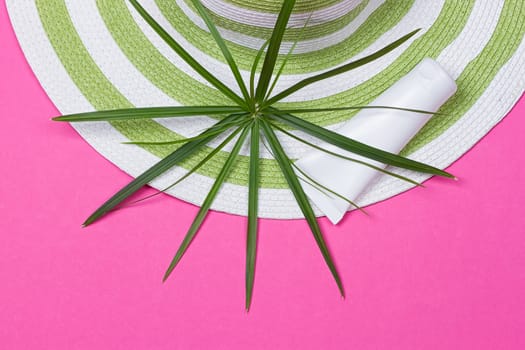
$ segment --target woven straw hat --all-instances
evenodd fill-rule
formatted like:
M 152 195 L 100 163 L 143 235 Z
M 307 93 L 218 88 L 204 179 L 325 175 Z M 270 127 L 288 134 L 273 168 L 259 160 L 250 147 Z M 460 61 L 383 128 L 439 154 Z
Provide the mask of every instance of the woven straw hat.
M 418 34 L 398 49 L 370 64 L 332 79 L 317 83 L 285 99 L 288 106 L 309 107 L 363 105 L 368 103 L 410 70 L 425 57 L 433 57 L 457 80 L 458 92 L 442 109 L 445 115 L 432 119 L 402 154 L 444 169 L 470 148 L 504 117 L 525 90 L 525 2 L 521 0 L 298 0 L 286 35 L 282 53 L 286 53 L 306 21 L 311 18 L 275 90 L 280 90 L 307 76 L 339 65 L 372 52 L 417 28 L 423 28 Z M 224 104 L 225 99 L 170 50 L 125 0 L 7 0 L 9 14 L 26 57 L 45 90 L 62 113 L 144 106 Z M 213 123 L 213 117 L 202 117 L 114 123 L 85 123 L 73 125 L 81 136 L 101 154 L 132 176 L 137 176 L 171 151 L 172 147 L 123 145 L 122 141 L 175 139 L 192 136 Z M 200 0 L 211 12 L 246 78 L 256 52 L 269 37 L 282 0 Z M 203 65 L 237 91 L 235 82 L 218 48 L 189 0 L 141 0 L 142 6 Z M 265 159 L 260 202 L 260 217 L 295 218 L 303 216 L 270 154 L 262 154 Z M 247 214 L 247 152 L 246 148 L 231 177 L 223 187 L 212 208 L 234 214 Z M 197 173 L 169 191 L 171 195 L 195 204 L 201 203 L 227 155 L 228 148 Z M 408 189 L 409 184 L 384 176 L 379 178 L 358 201 L 362 206 L 385 199 Z M 310 121 L 335 129 L 354 114 L 350 112 L 303 115 Z M 152 186 L 161 189 L 172 183 L 192 165 L 190 160 L 152 182 Z M 283 138 L 286 150 L 293 159 L 308 152 L 308 147 Z M 424 181 L 425 175 L 409 174 L 413 178 Z

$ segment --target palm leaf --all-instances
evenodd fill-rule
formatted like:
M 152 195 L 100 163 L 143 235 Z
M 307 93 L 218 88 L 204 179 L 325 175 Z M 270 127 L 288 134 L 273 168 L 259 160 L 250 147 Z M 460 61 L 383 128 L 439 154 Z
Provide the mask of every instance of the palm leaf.
M 141 16 L 152 28 L 179 56 L 182 59 L 196 71 L 201 76 L 225 95 L 240 106 L 247 108 L 246 102 L 205 68 L 195 59 L 174 39 L 167 33 L 139 3 L 135 0 L 129 0 L 133 6 Z
M 199 0 L 192 0 L 193 4 L 205 22 L 212 35 L 222 52 L 224 57 L 229 65 L 231 70 L 246 101 L 250 100 L 250 96 L 245 85 L 238 67 L 232 55 L 227 46 L 225 41 L 220 34 L 211 17 L 206 9 Z
M 246 126 L 246 123 L 245 123 L 235 130 L 227 137 L 205 157 L 200 161 L 185 174 L 180 178 L 169 186 L 155 193 L 136 200 L 129 203 L 131 205 L 141 202 L 154 197 L 165 192 L 174 187 L 183 181 L 194 173 L 204 165 L 219 152 L 242 130 L 242 128 Z M 117 208 L 121 208 L 125 206 L 120 206 Z
M 261 125 L 267 140 L 286 180 L 295 197 L 298 204 L 312 232 L 318 246 L 335 280 L 341 294 L 344 298 L 344 291 L 341 280 L 324 239 L 312 208 L 300 184 L 299 180 L 290 165 L 290 161 L 286 155 L 275 134 L 271 127 L 266 121 L 262 120 Z
M 399 179 L 408 182 L 417 186 L 424 187 L 422 184 L 409 178 L 389 171 L 385 169 L 355 158 L 348 157 L 335 152 L 333 152 L 324 148 L 314 144 L 289 132 L 282 128 L 274 124 L 272 124 L 273 127 L 283 133 L 290 137 L 311 147 L 331 155 L 336 157 L 360 164 L 371 168 L 375 170 Z
M 311 113 L 333 112 L 340 111 L 357 110 L 374 109 L 372 110 L 380 109 L 395 110 L 408 112 L 422 114 L 439 115 L 443 115 L 442 113 L 408 108 L 388 106 L 373 106 L 368 105 L 366 106 L 346 106 L 342 107 L 322 108 L 305 108 L 287 109 L 279 108 L 280 113 L 294 114 Z
M 283 37 L 285 31 L 295 3 L 295 0 L 284 0 L 275 25 L 272 34 L 261 72 L 256 91 L 256 101 L 261 102 L 266 95 L 271 78 L 273 73 Z
M 246 256 L 246 310 L 249 310 L 252 298 L 254 281 L 257 239 L 258 223 L 258 199 L 260 172 L 259 167 L 259 149 L 260 137 L 259 122 L 255 121 L 253 124 L 251 134 L 250 157 L 249 184 L 248 209 L 247 249 Z
M 156 107 L 134 108 L 121 109 L 98 111 L 72 114 L 51 118 L 55 121 L 70 122 L 99 121 L 115 121 L 160 118 L 183 117 L 195 116 L 230 114 L 244 111 L 241 107 L 237 106 L 174 106 L 172 107 Z
M 348 198 L 327 187 L 314 179 L 296 165 L 291 161 L 290 162 L 291 166 L 305 178 L 299 178 L 303 181 L 308 183 L 322 193 L 328 196 L 331 194 L 343 200 L 363 213 L 367 215 L 369 214 L 366 211 L 356 203 Z
M 310 21 L 313 13 L 311 13 L 307 20 L 305 22 L 299 33 L 296 37 L 290 49 L 284 59 L 277 73 L 274 78 L 272 83 L 266 95 L 265 99 L 268 99 L 271 95 L 277 83 L 294 51 L 298 43 L 301 39 L 304 33 L 304 32 Z
M 291 114 L 280 113 L 277 111 L 271 116 L 278 120 L 303 131 L 317 138 L 341 148 L 347 151 L 387 164 L 402 168 L 421 172 L 450 178 L 454 178 L 453 175 L 438 168 L 403 157 L 368 145 L 349 138 L 324 128 L 320 127 L 305 120 L 297 117 Z
M 255 78 L 256 72 L 265 49 L 267 48 L 270 42 L 270 39 L 264 43 L 258 51 L 254 59 L 254 61 L 251 68 L 250 79 L 250 95 L 252 98 L 253 102 L 255 102 Z
M 215 198 L 226 178 L 229 174 L 234 164 L 240 150 L 245 140 L 249 130 L 249 127 L 245 127 L 235 145 L 232 151 L 228 157 L 222 169 L 205 199 L 198 212 L 183 241 L 180 246 L 168 268 L 164 276 L 163 281 L 167 279 L 174 269 L 186 251 L 198 231 L 208 212 Z
M 205 164 L 237 136 L 238 138 L 223 167 L 207 195 L 165 274 L 163 280 L 167 279 L 182 257 L 195 237 L 220 189 L 231 171 L 248 134 L 251 133 L 248 197 L 248 213 L 246 255 L 246 310 L 250 308 L 252 298 L 255 272 L 258 220 L 258 204 L 260 173 L 259 149 L 261 140 L 260 127 L 270 146 L 270 150 L 278 164 L 306 220 L 324 259 L 343 297 L 344 291 L 342 283 L 311 206 L 301 185 L 301 181 L 309 183 L 323 193 L 328 192 L 345 200 L 357 207 L 354 203 L 311 178 L 288 158 L 275 134 L 274 129 L 322 151 L 347 160 L 356 162 L 412 183 L 420 185 L 414 181 L 363 161 L 343 156 L 312 144 L 290 133 L 272 121 L 278 121 L 298 129 L 343 149 L 379 162 L 426 173 L 450 177 L 454 176 L 444 171 L 367 145 L 343 136 L 296 117 L 294 113 L 314 113 L 364 109 L 381 108 L 428 114 L 440 114 L 420 110 L 385 106 L 356 106 L 352 107 L 277 109 L 273 107 L 276 102 L 311 84 L 351 70 L 382 57 L 404 43 L 416 34 L 417 30 L 406 35 L 380 50 L 370 55 L 339 67 L 303 80 L 274 96 L 270 97 L 299 39 L 295 41 L 272 81 L 284 34 L 295 4 L 295 0 L 284 0 L 270 39 L 262 45 L 255 58 L 250 73 L 249 92 L 234 58 L 207 10 L 200 0 L 191 0 L 223 54 L 242 92 L 242 97 L 237 94 L 202 65 L 188 52 L 135 0 L 128 0 L 146 22 L 176 54 L 209 83 L 237 105 L 233 106 L 181 106 L 123 109 L 73 114 L 52 118 L 56 121 L 78 122 L 83 121 L 120 121 L 142 119 L 199 116 L 197 115 L 228 115 L 197 136 L 180 140 L 155 142 L 137 141 L 128 143 L 137 144 L 170 144 L 183 143 L 183 145 L 147 170 L 120 190 L 89 216 L 83 226 L 89 225 L 114 209 L 121 208 L 124 201 L 142 187 L 192 155 L 213 139 L 235 127 L 220 145 L 210 152 L 182 177 L 164 190 L 133 202 L 137 203 L 166 191 L 184 180 Z M 255 76 L 265 49 L 266 53 L 257 85 L 255 83 Z
M 209 137 L 187 143 L 183 145 L 179 148 L 147 170 L 128 184 L 114 195 L 101 206 L 84 222 L 83 226 L 88 226 L 106 214 L 131 195 L 137 191 L 143 186 L 162 174 L 194 153 L 208 142 L 215 138 L 216 134 Z M 240 115 L 232 115 L 220 121 L 205 132 L 214 130 L 221 127 L 221 124 L 225 123 L 231 120 L 240 118 Z
M 301 169 L 290 159 L 290 164 L 297 172 L 304 177 L 298 176 L 299 179 L 304 182 L 309 184 L 317 190 L 327 196 L 331 194 L 345 201 L 368 216 L 368 213 L 354 202 L 348 198 L 332 190 L 314 179 Z M 275 159 L 275 156 L 273 152 L 264 144 L 265 147 Z M 270 125 L 274 126 L 271 122 Z
M 417 29 L 374 53 L 365 57 L 349 63 L 342 66 L 317 75 L 305 79 L 297 83 L 266 101 L 262 106 L 270 106 L 297 91 L 313 83 L 341 74 L 359 67 L 371 62 L 383 56 L 392 51 L 404 43 L 417 33 L 421 29 Z

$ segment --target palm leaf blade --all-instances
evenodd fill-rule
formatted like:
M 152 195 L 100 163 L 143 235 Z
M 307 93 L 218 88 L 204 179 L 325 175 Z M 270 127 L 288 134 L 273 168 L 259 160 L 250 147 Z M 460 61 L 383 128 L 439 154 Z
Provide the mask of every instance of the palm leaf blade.
M 322 234 L 314 213 L 305 193 L 300 184 L 299 180 L 291 167 L 290 162 L 278 140 L 274 132 L 271 128 L 268 123 L 262 120 L 261 125 L 267 140 L 284 175 L 295 197 L 298 204 L 306 219 L 314 237 L 328 267 L 334 278 L 342 296 L 344 296 L 344 290 L 341 280 Z
M 341 111 L 358 110 L 373 109 L 371 110 L 382 109 L 402 111 L 420 114 L 441 115 L 441 113 L 416 109 L 407 108 L 401 107 L 388 106 L 370 105 L 364 106 L 346 106 L 342 107 L 310 108 L 304 108 L 288 109 L 278 108 L 281 113 L 293 114 L 310 113 L 334 112 Z
M 330 130 L 320 127 L 305 120 L 294 116 L 290 114 L 282 114 L 277 112 L 271 115 L 280 121 L 297 128 L 318 138 L 350 152 L 387 164 L 402 168 L 416 171 L 450 178 L 454 178 L 453 175 L 438 168 L 400 156 L 368 145 L 346 137 Z
M 255 96 L 255 78 L 256 72 L 265 49 L 266 49 L 269 44 L 270 40 L 267 40 L 261 47 L 258 51 L 254 59 L 254 61 L 251 68 L 250 77 L 250 95 L 254 100 Z
M 124 187 L 109 199 L 92 214 L 88 218 L 84 223 L 83 226 L 88 226 L 106 214 L 127 198 L 137 191 L 142 187 L 171 168 L 178 163 L 187 158 L 207 143 L 217 136 L 215 134 L 208 137 L 190 142 L 185 144 L 157 163 L 147 170 Z M 240 116 L 234 115 L 221 120 L 209 129 L 207 131 L 212 131 L 221 126 L 221 124 L 233 119 L 237 118 Z
M 305 87 L 311 84 L 349 71 L 371 62 L 383 56 L 392 51 L 404 43 L 417 33 L 421 29 L 418 29 L 404 36 L 372 54 L 329 71 L 305 79 L 297 83 L 266 101 L 265 106 L 273 105 L 275 103 Z
M 174 106 L 172 107 L 158 107 L 132 108 L 109 110 L 89 112 L 66 115 L 53 118 L 54 121 L 73 122 L 96 121 L 115 121 L 160 118 L 183 117 L 206 115 L 215 115 L 236 113 L 244 111 L 241 107 L 235 106 Z
M 348 157 L 326 149 L 322 147 L 316 145 L 287 131 L 284 129 L 274 124 L 273 123 L 273 127 L 283 133 L 290 137 L 311 147 L 331 155 L 336 157 L 363 165 L 371 168 L 375 170 L 399 179 L 421 187 L 423 186 L 422 184 L 409 178 L 389 171 L 385 169 L 355 158 Z
M 259 149 L 260 135 L 259 124 L 257 121 L 252 125 L 250 152 L 249 188 L 248 209 L 247 251 L 246 256 L 246 310 L 249 310 L 252 298 L 254 281 L 257 239 L 258 223 L 258 198 L 260 171 L 259 168 Z
M 199 0 L 192 0 L 193 4 L 205 22 L 212 35 L 222 52 L 241 90 L 245 100 L 249 100 L 250 97 L 238 67 L 233 57 L 224 40 L 220 34 L 212 19 L 205 8 Z
M 326 195 L 330 194 L 343 200 L 349 204 L 365 214 L 367 214 L 365 210 L 356 203 L 350 199 L 329 188 L 311 177 L 305 172 L 292 162 L 290 162 L 291 166 L 304 177 L 299 179 L 309 184 L 317 190 Z
M 285 31 L 295 3 L 295 0 L 284 0 L 275 25 L 273 31 L 263 65 L 256 92 L 256 100 L 262 103 L 262 100 L 265 96 L 273 73 L 283 37 Z
M 207 155 L 193 167 L 189 171 L 176 181 L 169 186 L 155 193 L 134 201 L 128 204 L 131 205 L 151 198 L 167 191 L 180 183 L 190 176 L 203 166 L 212 158 L 219 152 L 240 132 L 243 126 L 241 126 L 230 134 L 223 142 L 216 147 Z
M 234 164 L 238 154 L 246 138 L 249 129 L 245 128 L 241 134 L 218 176 L 200 208 L 182 243 L 177 251 L 162 280 L 165 281 L 170 275 L 184 254 L 194 238 L 203 222 L 214 200 L 226 178 L 229 174 L 231 169 Z
M 298 43 L 301 39 L 306 28 L 312 17 L 313 13 L 311 13 L 309 17 L 305 22 L 300 32 L 295 39 L 290 49 L 287 54 L 284 58 L 279 69 L 278 70 L 274 78 L 272 83 L 269 88 L 267 93 L 265 99 L 268 99 L 271 95 L 278 81 L 284 70 L 296 47 Z
M 205 68 L 182 47 L 176 40 L 171 37 L 165 29 L 161 27 L 148 12 L 139 4 L 137 0 L 129 0 L 133 6 L 141 16 L 164 41 L 189 65 L 199 74 L 211 84 L 224 94 L 226 96 L 241 106 L 246 106 L 245 101 L 240 97 Z

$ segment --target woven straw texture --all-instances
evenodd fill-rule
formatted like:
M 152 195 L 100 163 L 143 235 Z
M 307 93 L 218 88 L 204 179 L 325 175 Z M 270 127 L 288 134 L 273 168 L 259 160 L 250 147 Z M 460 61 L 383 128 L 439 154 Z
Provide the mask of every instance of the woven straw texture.
M 331 107 L 367 104 L 426 57 L 433 57 L 457 80 L 458 92 L 440 111 L 445 115 L 433 118 L 403 152 L 406 156 L 443 168 L 455 161 L 500 121 L 519 98 L 525 89 L 525 2 L 521 0 L 298 0 L 282 50 L 283 58 L 310 16 L 311 18 L 275 90 L 281 90 L 305 77 L 345 63 L 373 52 L 416 28 L 423 28 L 415 37 L 390 54 L 366 66 L 329 80 L 317 83 L 283 101 L 282 105 L 288 107 Z M 26 57 L 42 85 L 59 110 L 63 113 L 142 106 L 228 104 L 227 100 L 194 72 L 164 44 L 125 0 L 7 0 L 9 14 Z M 123 145 L 124 141 L 171 140 L 194 136 L 215 121 L 211 116 L 131 122 L 74 124 L 75 128 L 85 140 L 104 156 L 132 176 L 137 176 L 173 150 L 175 146 L 145 146 Z M 269 36 L 280 6 L 277 0 L 201 0 L 211 11 L 247 81 L 250 66 L 258 50 Z M 141 0 L 142 5 L 202 64 L 237 92 L 235 81 L 217 47 L 189 0 Z M 298 218 L 302 215 L 275 162 L 269 153 L 263 153 L 260 216 L 271 218 Z M 247 186 L 248 150 L 246 146 L 233 172 L 221 190 L 212 209 L 245 216 L 247 208 Z M 173 196 L 198 205 L 202 202 L 229 151 L 226 147 L 208 165 L 168 192 Z M 410 189 L 410 184 L 381 175 L 357 201 L 361 206 L 376 202 Z M 350 112 L 303 114 L 305 119 L 334 130 L 355 114 Z M 155 180 L 151 185 L 156 188 L 166 188 L 201 159 L 204 151 Z M 309 151 L 308 147 L 280 135 L 285 149 L 292 158 L 297 158 Z M 426 180 L 425 175 L 399 171 L 417 180 Z M 211 148 L 220 143 L 220 139 L 207 145 Z

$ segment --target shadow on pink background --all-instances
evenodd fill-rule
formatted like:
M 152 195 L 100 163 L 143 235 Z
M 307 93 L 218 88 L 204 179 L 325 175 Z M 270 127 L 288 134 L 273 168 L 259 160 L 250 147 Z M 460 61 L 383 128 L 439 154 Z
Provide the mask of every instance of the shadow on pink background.
M 112 215 L 86 230 L 79 225 L 101 202 L 131 179 L 99 155 L 66 124 L 54 124 L 48 119 L 58 113 L 35 79 L 18 46 L 2 2 L 0 12 L 0 166 L 0 349 L 234 349 L 239 348 L 264 349 L 525 349 L 525 198 L 524 131 L 525 98 L 515 107 L 511 114 L 471 151 L 449 168 L 461 181 L 430 180 L 425 189 L 416 189 L 369 208 L 370 218 L 354 212 L 335 228 L 324 218 L 321 223 L 347 290 L 347 299 L 342 301 L 305 222 L 262 220 L 253 307 L 248 315 L 244 310 L 245 218 L 213 212 L 172 277 L 163 285 L 160 279 L 197 210 L 194 206 L 166 196 Z

